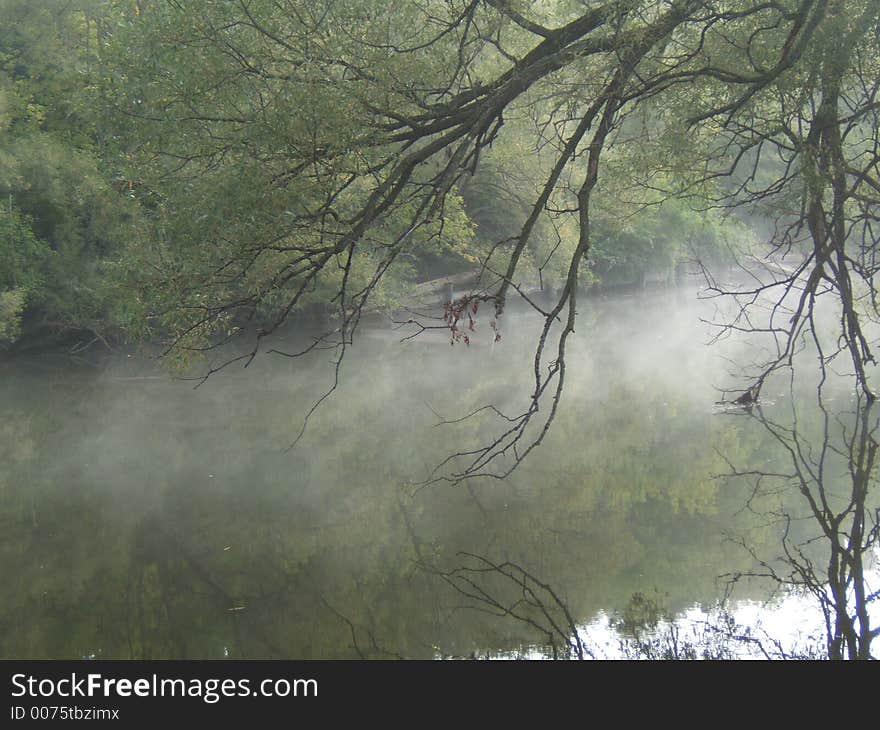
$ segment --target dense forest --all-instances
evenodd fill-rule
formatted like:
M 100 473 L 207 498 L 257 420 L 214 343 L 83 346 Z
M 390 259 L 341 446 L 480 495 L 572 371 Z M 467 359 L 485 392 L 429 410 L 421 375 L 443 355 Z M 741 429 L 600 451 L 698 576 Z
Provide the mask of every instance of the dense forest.
M 276 415 L 294 445 L 312 427 L 333 441 L 336 428 L 309 416 L 341 383 L 340 373 L 367 321 L 393 325 L 400 338 L 441 334 L 471 373 L 490 366 L 470 360 L 470 342 L 522 343 L 529 356 L 505 361 L 503 393 L 452 371 L 429 379 L 431 365 L 416 361 L 411 372 L 425 394 L 441 379 L 469 398 L 487 394 L 461 450 L 437 449 L 427 436 L 406 467 L 432 462 L 424 484 L 467 485 L 511 476 L 554 485 L 553 529 L 569 530 L 569 516 L 615 505 L 614 524 L 638 568 L 682 580 L 670 566 L 681 524 L 701 541 L 718 504 L 738 501 L 702 475 L 757 479 L 754 494 L 790 516 L 789 501 L 761 489 L 792 461 L 789 479 L 834 547 L 830 570 L 839 580 L 843 610 L 826 612 L 831 656 L 867 657 L 872 636 L 867 612 L 851 618 L 843 597 L 878 539 L 865 502 L 877 444 L 869 424 L 879 314 L 875 278 L 880 217 L 880 4 L 874 0 L 389 0 L 0 0 L 0 359 L 145 351 L 177 374 L 200 382 L 271 352 L 285 359 L 329 350 L 331 383 L 312 399 L 296 394 L 298 418 Z M 838 436 L 850 498 L 837 514 L 824 498 L 824 472 L 804 465 L 799 430 L 758 413 L 745 431 L 714 425 L 689 399 L 685 419 L 669 414 L 668 373 L 632 366 L 641 378 L 618 388 L 614 378 L 663 344 L 618 343 L 601 321 L 594 352 L 574 340 L 614 307 L 588 312 L 588 300 L 687 281 L 715 303 L 713 341 L 736 340 L 727 371 L 717 370 L 718 396 L 676 379 L 675 389 L 746 408 L 774 402 L 795 365 L 818 383 L 817 437 L 826 445 Z M 35 428 L 54 444 L 47 413 L 10 416 L 0 489 L 36 469 L 30 434 Z M 828 378 L 842 374 L 858 403 L 851 425 L 834 432 L 822 389 Z M 814 574 L 782 579 L 763 562 L 767 523 L 748 559 L 730 570 L 814 588 Z M 663 560 L 634 529 L 654 500 L 672 515 L 658 528 Z M 356 482 L 362 454 L 381 450 L 379 433 L 359 433 L 344 468 L 337 481 Z M 586 410 L 624 403 L 639 417 L 603 415 L 588 427 L 564 407 L 563 391 Z M 627 367 L 604 366 L 596 393 L 571 380 L 589 371 L 591 356 L 618 350 Z M 38 528 L 33 492 L 10 501 L 24 531 Z M 558 466 L 553 482 L 526 458 L 541 444 Z M 528 534 L 530 515 L 512 510 L 501 521 L 500 532 Z M 284 572 L 320 559 L 317 538 L 293 564 L 279 557 Z M 450 527 L 430 524 L 439 546 L 465 544 Z M 721 442 L 699 453 L 681 446 L 710 432 Z M 685 367 L 686 344 L 664 354 L 664 367 Z M 548 635 L 574 653 L 581 641 L 555 628 Z M 38 612 L 25 589 L 9 615 Z M 365 488 L 378 491 L 394 470 L 385 463 Z M 573 453 L 568 435 L 586 429 L 589 446 Z M 393 534 L 394 544 L 416 542 L 408 522 Z M 363 568 L 370 591 L 382 592 L 385 578 Z M 183 636 L 156 629 L 170 655 Z M 101 419 L 74 393 L 68 408 Z M 453 585 L 471 568 L 437 573 Z M 633 576 L 624 589 L 602 585 L 605 594 L 636 592 Z M 538 540 L 552 568 L 559 548 Z M 135 394 L 134 412 L 149 410 L 149 397 Z M 349 584 L 326 591 L 349 603 Z M 614 543 L 612 527 L 587 545 Z M 417 294 L 443 292 L 421 309 Z M 703 592 L 705 565 L 691 571 Z M 213 646 L 214 625 L 196 640 Z M 767 474 L 733 464 L 759 461 Z M 278 621 L 277 633 L 307 633 Z M 141 526 L 120 527 L 142 542 Z M 526 327 L 511 314 L 525 311 L 532 317 Z M 291 332 L 309 339 L 290 347 Z
M 213 245 L 231 219 L 251 236 L 287 229 L 297 202 L 288 182 L 278 180 L 251 191 L 241 189 L 239 176 L 250 175 L 247 164 L 263 168 L 263 159 L 239 148 L 237 164 L 218 171 L 213 164 L 195 175 L 168 175 L 164 162 L 187 157 L 150 149 L 157 141 L 148 125 L 157 118 L 131 110 L 148 99 L 132 99 L 127 64 L 157 71 L 151 86 L 179 62 L 174 38 L 142 36 L 168 32 L 168 23 L 190 24 L 191 20 L 157 3 L 146 16 L 143 5 L 108 3 L 4 2 L 3 11 L 2 64 L 3 199 L 2 339 L 7 348 L 16 341 L 45 346 L 87 337 L 105 342 L 127 337 L 162 336 L 175 330 L 158 301 L 144 301 L 158 280 L 166 297 L 173 296 L 169 274 L 155 246 L 171 246 L 171 256 L 182 256 L 185 247 Z M 387 278 L 386 302 L 421 277 L 460 271 L 477 264 L 498 238 L 512 235 L 510 206 L 524 209 L 534 181 L 515 162 L 529 142 L 530 130 L 522 124 L 511 144 L 497 154 L 478 178 L 466 181 L 448 198 L 449 210 L 442 238 L 427 236 Z M 726 233 L 725 223 L 672 202 L 661 211 L 642 215 L 636 227 L 606 212 L 602 239 L 588 277 L 629 276 L 642 266 L 667 266 L 688 254 L 687 244 Z M 270 145 L 276 133 L 290 138 L 304 122 L 275 111 L 276 123 L 285 127 L 259 130 Z M 550 223 L 544 220 L 537 235 L 547 250 L 532 253 L 532 262 L 548 260 Z M 270 190 L 290 199 L 281 219 L 263 194 Z M 201 166 L 211 150 L 200 151 L 199 131 L 194 130 L 191 166 Z M 312 301 L 329 307 L 330 280 Z M 670 236 L 670 222 L 685 228 L 687 237 Z M 559 272 L 552 260 L 545 265 L 548 283 Z M 131 34 L 141 43 L 139 60 L 132 55 Z M 339 112 L 331 110 L 323 121 L 332 126 Z M 260 318 L 268 322 L 268 306 L 260 310 Z M 191 12 L 217 11 L 208 5 Z M 174 123 L 176 110 L 164 120 Z M 198 230 L 185 229 L 197 220 Z
M 790 361 L 801 337 L 818 338 L 812 318 L 814 301 L 829 292 L 839 300 L 839 339 L 818 343 L 824 360 L 848 354 L 861 387 L 870 393 L 864 365 L 874 359 L 862 322 L 871 316 L 877 193 L 877 6 L 871 2 L 644 1 L 352 3 L 174 2 L 3 2 L 0 44 L 3 152 L 0 334 L 6 347 L 56 341 L 158 340 L 183 360 L 242 332 L 255 343 L 306 311 L 332 310 L 337 343 L 344 348 L 363 313 L 400 304 L 417 281 L 473 270 L 477 281 L 458 309 L 488 300 L 500 317 L 510 297 L 539 289 L 552 293 L 535 367 L 558 362 L 535 381 L 536 392 L 561 392 L 564 343 L 574 327 L 578 287 L 639 280 L 690 261 L 711 278 L 713 267 L 765 259 L 773 251 L 789 265 L 734 296 L 743 311 L 766 297 L 780 304 L 771 316 L 747 326 L 774 338 L 775 348 L 740 397 L 754 401 L 767 374 Z M 559 333 L 546 339 L 555 321 L 565 321 Z

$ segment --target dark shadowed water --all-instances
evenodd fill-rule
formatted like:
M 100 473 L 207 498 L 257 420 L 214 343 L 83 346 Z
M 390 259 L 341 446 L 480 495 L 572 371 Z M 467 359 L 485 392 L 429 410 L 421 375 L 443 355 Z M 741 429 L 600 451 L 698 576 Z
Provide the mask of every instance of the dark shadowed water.
M 480 321 L 470 348 L 437 333 L 400 344 L 401 331 L 365 329 L 346 356 L 340 387 L 312 418 L 304 438 L 290 451 L 307 409 L 332 382 L 332 352 L 297 360 L 262 355 L 249 369 L 229 368 L 195 389 L 139 355 L 116 354 L 94 368 L 51 356 L 0 365 L 0 565 L 5 584 L 0 599 L 0 656 L 7 658 L 81 657 L 128 658 L 320 658 L 550 655 L 569 622 L 599 654 L 617 655 L 621 639 L 611 628 L 648 606 L 650 615 L 701 616 L 723 598 L 742 621 L 806 646 L 822 622 L 807 598 L 762 604 L 770 596 L 768 583 L 742 577 L 781 555 L 781 538 L 794 531 L 806 542 L 818 531 L 792 485 L 755 492 L 754 477 L 727 478 L 731 470 L 778 472 L 789 455 L 754 414 L 715 406 L 736 346 L 705 347 L 709 335 L 690 292 L 668 292 L 585 303 L 568 363 L 565 401 L 545 443 L 508 479 L 421 485 L 446 455 L 483 444 L 501 425 L 486 412 L 457 424 L 440 424 L 488 403 L 514 413 L 528 401 L 533 320 L 511 317 L 500 343 L 492 344 L 487 321 Z M 798 434 L 815 447 L 830 437 L 810 392 L 797 398 Z M 767 396 L 764 413 L 792 425 L 791 392 L 784 379 Z M 846 390 L 827 403 L 846 425 L 856 416 L 855 404 Z M 846 462 L 827 477 L 848 489 Z

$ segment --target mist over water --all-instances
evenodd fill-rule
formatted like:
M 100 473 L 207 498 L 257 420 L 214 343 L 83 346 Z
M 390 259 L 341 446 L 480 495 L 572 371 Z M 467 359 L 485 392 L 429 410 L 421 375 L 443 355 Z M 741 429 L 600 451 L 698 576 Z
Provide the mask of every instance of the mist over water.
M 0 602 L 0 657 L 258 658 L 435 657 L 529 652 L 547 641 L 534 627 L 481 605 L 448 578 L 475 559 L 516 566 L 552 588 L 579 627 L 626 610 L 635 594 L 650 595 L 672 614 L 712 605 L 728 593 L 724 575 L 745 574 L 778 555 L 780 526 L 749 500 L 752 485 L 723 476 L 732 470 L 771 466 L 784 456 L 753 417 L 716 406 L 733 361 L 753 356 L 746 342 L 731 340 L 709 347 L 711 307 L 686 289 L 581 301 L 576 335 L 568 351 L 564 400 L 547 438 L 508 479 L 425 483 L 448 455 L 480 447 L 505 424 L 490 410 L 456 423 L 447 423 L 490 403 L 507 415 L 523 412 L 530 396 L 537 319 L 519 313 L 504 317 L 501 342 L 494 343 L 487 316 L 478 316 L 471 346 L 450 345 L 448 332 L 432 331 L 401 343 L 409 327 L 366 327 L 346 354 L 338 389 L 311 417 L 303 438 L 291 449 L 307 411 L 333 382 L 333 351 L 318 351 L 301 360 L 261 354 L 249 368 L 227 367 L 196 389 L 139 355 L 113 355 L 95 369 L 47 359 L 3 364 L 0 454 L 0 566 L 8 584 Z M 766 390 L 765 411 L 781 421 L 790 416 L 792 392 L 782 377 Z M 768 596 L 767 584 L 742 579 L 732 599 L 758 601 Z M 814 402 L 803 395 L 803 433 L 822 438 Z M 506 580 L 480 574 L 485 595 L 510 597 Z M 294 351 L 304 339 L 293 334 L 270 346 Z M 797 494 L 779 493 L 772 506 L 797 506 Z M 851 403 L 845 387 L 834 397 L 844 413 Z

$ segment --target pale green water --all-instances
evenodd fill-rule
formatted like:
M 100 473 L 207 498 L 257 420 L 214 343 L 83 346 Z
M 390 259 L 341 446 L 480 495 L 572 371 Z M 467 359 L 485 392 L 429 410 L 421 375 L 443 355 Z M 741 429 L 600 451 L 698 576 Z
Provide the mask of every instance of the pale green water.
M 327 352 L 305 361 L 263 356 L 246 371 L 223 371 L 197 390 L 136 357 L 113 357 L 99 368 L 78 368 L 52 357 L 4 364 L 0 391 L 0 564 L 5 583 L 0 602 L 0 656 L 7 658 L 80 657 L 131 658 L 200 657 L 338 658 L 399 655 L 410 657 L 516 652 L 543 642 L 541 634 L 522 622 L 482 612 L 425 566 L 446 571 L 462 565 L 461 551 L 519 565 L 555 589 L 578 625 L 623 608 L 635 592 L 657 593 L 672 611 L 721 598 L 726 586 L 717 576 L 751 568 L 756 561 L 729 536 L 745 536 L 759 555 L 777 555 L 780 526 L 744 508 L 750 485 L 717 478 L 734 463 L 748 469 L 773 463 L 781 455 L 755 420 L 717 410 L 714 385 L 724 380 L 724 363 L 704 344 L 706 332 L 680 294 L 656 294 L 642 300 L 585 304 L 562 411 L 547 441 L 509 480 L 413 488 L 446 454 L 478 444 L 494 427 L 484 420 L 438 427 L 435 411 L 452 418 L 489 401 L 516 410 L 528 393 L 527 323 L 510 324 L 501 344 L 467 348 L 425 338 L 400 345 L 389 331 L 366 332 L 348 356 L 339 392 L 317 413 L 301 443 L 288 452 L 305 410 L 331 381 Z M 734 597 L 761 597 L 762 588 L 744 582 Z M 784 394 L 766 408 L 787 413 Z

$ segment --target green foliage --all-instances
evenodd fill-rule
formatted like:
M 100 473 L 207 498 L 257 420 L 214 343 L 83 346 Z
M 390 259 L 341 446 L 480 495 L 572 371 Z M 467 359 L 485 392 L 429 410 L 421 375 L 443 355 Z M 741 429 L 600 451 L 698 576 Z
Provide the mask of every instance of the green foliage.
M 11 195 L 7 205 L 0 206 L 0 288 L 15 288 L 36 296 L 43 286 L 42 273 L 50 252 L 48 245 L 34 234 L 28 217 L 24 216 L 14 207 Z
M 522 228 L 572 131 L 620 58 L 639 46 L 644 34 L 675 3 L 625 2 L 560 57 L 543 59 L 532 79 L 527 60 L 543 48 L 542 33 L 529 30 L 497 4 L 458 2 L 372 2 L 129 3 L 112 0 L 80 0 L 60 6 L 50 0 L 8 0 L 0 6 L 0 194 L 12 193 L 16 207 L 52 252 L 39 265 L 40 294 L 28 294 L 26 327 L 61 330 L 122 328 L 134 337 L 164 337 L 194 351 L 248 327 L 271 327 L 292 313 L 322 309 L 339 313 L 394 306 L 420 280 L 488 264 L 493 271 L 505 271 Z M 742 185 L 769 186 L 787 169 L 782 155 L 757 152 L 747 139 L 743 166 L 754 164 L 754 173 L 714 174 L 715 164 L 728 158 L 734 133 L 714 116 L 692 125 L 692 117 L 737 100 L 747 82 L 733 80 L 746 64 L 756 74 L 786 51 L 789 22 L 802 7 L 793 1 L 757 9 L 735 1 L 705 11 L 731 13 L 724 34 L 708 19 L 703 38 L 700 13 L 679 25 L 639 61 L 638 79 L 670 77 L 655 91 L 636 96 L 616 114 L 590 209 L 590 246 L 579 272 L 584 282 L 618 283 L 668 271 L 686 258 L 721 263 L 752 244 L 754 235 L 740 220 L 711 211 L 711 200 Z M 835 5 L 823 22 L 830 32 L 812 37 L 795 61 L 737 108 L 737 122 L 756 133 L 793 125 L 821 84 L 814 69 L 843 68 L 867 78 L 878 71 L 864 27 L 874 16 L 870 2 Z M 563 281 L 579 243 L 576 192 L 587 172 L 588 135 L 574 150 L 516 261 L 514 283 L 529 288 Z M 484 105 L 498 97 L 498 134 L 462 165 L 449 187 L 424 210 L 424 191 L 436 185 L 459 141 L 439 144 L 462 120 L 442 117 L 477 98 Z M 516 3 L 516 12 L 554 29 L 592 11 L 581 2 Z M 437 145 L 437 150 L 419 159 L 389 206 L 378 205 L 386 178 L 407 156 Z M 801 188 L 787 186 L 759 213 L 792 214 L 800 209 Z M 521 81 L 528 94 L 504 96 Z M 366 209 L 369 225 L 357 225 Z
M 84 329 L 99 332 L 110 328 L 114 299 L 124 294 L 107 277 L 107 262 L 119 254 L 134 220 L 131 202 L 120 196 L 100 162 L 97 143 L 99 136 L 85 93 L 112 8 L 110 3 L 85 0 L 62 7 L 52 2 L 4 2 L 0 8 L 0 189 L 4 204 L 0 213 L 0 286 L 16 286 L 24 292 L 22 335 L 67 335 Z
M 44 295 L 44 270 L 51 253 L 48 246 L 34 235 L 28 220 L 14 208 L 11 195 L 7 205 L 0 208 L 0 342 L 12 343 L 21 335 L 21 319 L 27 305 L 37 301 Z
M 749 229 L 734 219 L 722 219 L 718 213 L 696 211 L 684 202 L 671 200 L 640 208 L 628 215 L 623 212 L 619 202 L 615 208 L 609 200 L 598 212 L 594 233 L 595 240 L 587 264 L 600 281 L 612 283 L 616 281 L 631 281 L 648 272 L 670 272 L 677 263 L 700 260 L 711 267 L 728 263 L 749 250 L 752 239 Z
M 0 343 L 12 343 L 20 336 L 20 325 L 21 315 L 24 309 L 26 297 L 24 290 L 20 289 L 14 289 L 0 292 Z

